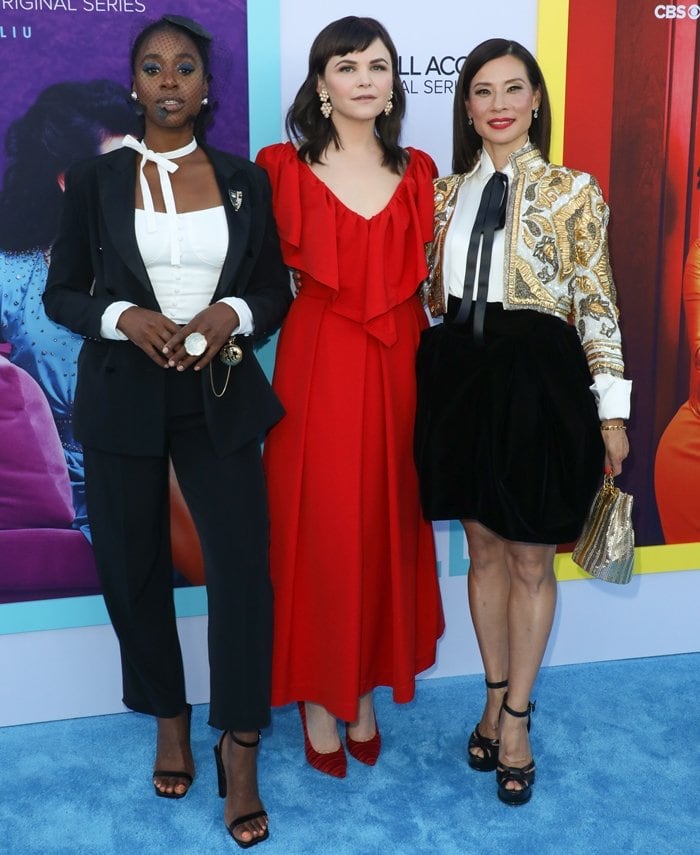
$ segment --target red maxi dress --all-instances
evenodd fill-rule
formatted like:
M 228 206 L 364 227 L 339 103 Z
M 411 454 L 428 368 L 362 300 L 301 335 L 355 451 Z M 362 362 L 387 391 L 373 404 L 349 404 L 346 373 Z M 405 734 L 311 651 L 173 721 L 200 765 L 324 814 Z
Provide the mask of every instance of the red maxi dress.
M 410 162 L 391 200 L 383 210 L 368 220 L 344 206 L 287 143 L 266 147 L 257 158 L 271 179 L 274 210 L 286 264 L 299 272 L 299 292 L 283 325 L 278 344 L 273 385 L 287 413 L 266 439 L 264 457 L 269 493 L 271 528 L 271 568 L 275 608 L 272 703 L 276 706 L 299 700 L 319 703 L 340 720 L 356 720 L 358 698 L 378 686 L 392 686 L 394 701 L 407 703 L 414 695 L 415 675 L 435 662 L 436 643 L 444 628 L 437 578 L 432 528 L 421 516 L 412 450 L 415 409 L 415 354 L 426 317 L 416 292 L 427 271 L 423 245 L 432 239 L 434 162 L 424 153 L 409 148 Z

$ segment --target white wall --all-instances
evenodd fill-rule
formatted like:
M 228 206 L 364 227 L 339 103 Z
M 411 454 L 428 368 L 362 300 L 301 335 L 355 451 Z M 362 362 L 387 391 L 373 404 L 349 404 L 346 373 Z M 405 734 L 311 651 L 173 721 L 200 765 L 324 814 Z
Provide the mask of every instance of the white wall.
M 544 666 L 693 652 L 700 650 L 700 633 L 697 615 L 700 570 L 635 576 L 629 586 L 617 586 L 593 580 L 570 581 L 559 583 L 559 599 L 552 636 L 545 655 Z M 121 712 L 121 681 L 117 645 L 110 625 L 21 633 L 0 636 L 0 726 Z M 447 629 L 439 644 L 437 664 L 422 676 L 441 677 L 482 672 L 481 664 L 466 605 L 466 576 L 452 576 L 441 580 Z M 191 617 L 178 620 L 185 662 L 189 700 L 194 704 L 208 701 L 208 673 L 205 617 Z

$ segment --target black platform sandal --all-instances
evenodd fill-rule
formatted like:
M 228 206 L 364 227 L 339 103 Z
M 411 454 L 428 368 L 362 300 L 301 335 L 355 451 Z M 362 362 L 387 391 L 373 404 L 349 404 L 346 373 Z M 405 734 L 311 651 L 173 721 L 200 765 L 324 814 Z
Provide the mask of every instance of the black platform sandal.
M 230 731 L 224 731 L 218 744 L 213 747 L 216 762 L 219 796 L 224 799 L 227 794 L 227 780 L 225 767 L 223 762 L 222 751 L 223 743 L 227 733 L 233 742 L 240 746 L 247 748 L 257 748 L 261 740 L 261 734 L 258 730 L 258 738 L 253 742 L 248 742 L 240 739 Z M 258 837 L 254 837 L 249 841 L 243 841 L 236 837 L 233 832 L 235 828 L 249 821 L 263 817 L 268 818 L 268 813 L 264 809 L 235 817 L 227 827 L 229 834 L 240 848 L 249 848 L 269 838 L 269 826 L 266 826 L 264 833 Z
M 498 798 L 503 802 L 509 805 L 516 806 L 527 803 L 532 795 L 532 786 L 535 781 L 535 763 L 533 758 L 525 767 L 511 767 L 498 762 L 496 767 L 497 791 Z M 507 694 L 501 709 L 513 717 L 522 718 L 527 717 L 527 730 L 530 731 L 531 719 L 531 714 L 535 709 L 535 703 L 530 701 L 525 711 L 515 711 L 506 703 Z M 514 783 L 519 786 L 511 789 L 507 787 L 507 783 Z
M 479 725 L 477 724 L 469 738 L 467 749 L 467 757 L 469 766 L 478 771 L 489 772 L 494 770 L 498 764 L 499 739 L 489 739 L 483 736 L 479 730 Z M 508 680 L 504 680 L 499 682 L 492 682 L 485 680 L 487 689 L 499 689 L 508 687 Z M 482 756 L 471 753 L 474 748 L 479 749 L 483 752 Z

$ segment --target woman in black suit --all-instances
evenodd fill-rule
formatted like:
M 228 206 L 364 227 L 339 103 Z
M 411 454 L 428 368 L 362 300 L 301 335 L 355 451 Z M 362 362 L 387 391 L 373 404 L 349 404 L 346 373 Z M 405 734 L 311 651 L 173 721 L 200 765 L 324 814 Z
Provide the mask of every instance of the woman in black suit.
M 194 776 L 182 663 L 172 598 L 168 519 L 168 460 L 170 456 L 200 536 L 207 578 L 211 691 L 210 724 L 225 731 L 215 750 L 221 796 L 228 795 L 224 819 L 233 839 L 245 848 L 268 837 L 268 821 L 258 795 L 255 758 L 260 729 L 269 723 L 271 596 L 267 562 L 268 520 L 259 448 L 260 437 L 283 413 L 248 343 L 278 327 L 292 298 L 270 209 L 269 188 L 264 173 L 249 162 L 205 146 L 200 131 L 208 105 L 210 35 L 193 20 L 167 15 L 141 31 L 132 49 L 133 98 L 144 117 L 144 140 L 126 139 L 123 149 L 81 163 L 67 174 L 63 220 L 53 251 L 44 300 L 48 316 L 86 338 L 80 356 L 74 415 L 75 432 L 85 448 L 88 511 L 105 598 L 121 649 L 125 705 L 158 718 L 158 740 L 153 782 L 157 796 L 184 797 Z

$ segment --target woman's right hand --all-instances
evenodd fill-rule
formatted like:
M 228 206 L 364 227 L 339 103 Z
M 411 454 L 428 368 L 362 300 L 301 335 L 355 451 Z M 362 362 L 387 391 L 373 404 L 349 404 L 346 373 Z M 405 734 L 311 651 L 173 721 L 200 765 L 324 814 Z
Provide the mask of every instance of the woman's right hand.
M 614 476 L 621 474 L 623 461 L 626 459 L 629 453 L 629 446 L 626 431 L 622 430 L 601 430 L 605 448 L 605 471 L 610 473 Z M 615 420 L 614 425 L 622 424 L 621 420 Z
M 179 329 L 178 325 L 161 313 L 135 306 L 131 306 L 122 312 L 117 323 L 117 328 L 126 335 L 128 339 L 143 350 L 145 354 L 161 367 L 168 368 L 168 360 L 162 352 L 164 346 Z
M 298 269 L 290 268 L 290 285 L 293 295 L 295 298 L 298 296 L 301 286 L 301 273 Z

